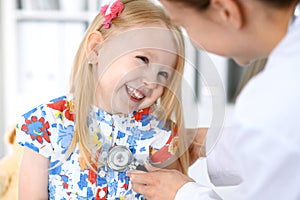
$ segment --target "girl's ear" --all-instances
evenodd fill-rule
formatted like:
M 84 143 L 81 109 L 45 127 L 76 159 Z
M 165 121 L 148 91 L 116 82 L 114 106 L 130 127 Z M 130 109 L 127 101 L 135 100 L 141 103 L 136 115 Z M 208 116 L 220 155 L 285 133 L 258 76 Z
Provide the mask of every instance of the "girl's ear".
M 218 12 L 220 15 L 222 20 L 228 23 L 230 23 L 230 25 L 237 29 L 241 28 L 243 24 L 243 14 L 241 8 L 239 4 L 236 0 L 211 0 L 211 6 L 215 8 Z
M 99 46 L 103 41 L 103 38 L 102 34 L 98 31 L 93 31 L 88 37 L 86 47 L 86 55 L 90 63 L 91 61 L 92 63 L 96 61 L 97 62 L 97 60 L 96 60 L 98 55 L 98 48 L 95 47 Z

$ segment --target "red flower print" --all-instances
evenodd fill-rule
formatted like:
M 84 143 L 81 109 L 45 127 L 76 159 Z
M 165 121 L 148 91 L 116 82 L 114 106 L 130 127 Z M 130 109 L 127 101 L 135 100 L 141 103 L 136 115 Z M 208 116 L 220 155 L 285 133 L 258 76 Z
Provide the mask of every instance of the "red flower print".
M 167 142 L 163 147 L 158 150 L 153 149 L 150 145 L 150 147 L 149 152 L 151 157 L 151 161 L 155 163 L 167 161 L 173 154 L 174 156 L 178 148 L 178 140 L 177 131 L 176 127 L 173 131 Z
M 61 177 L 61 181 L 63 185 L 64 190 L 65 189 L 68 189 L 69 185 L 68 183 L 69 179 L 70 178 L 66 175 L 60 175 Z
M 25 124 L 23 124 L 20 129 L 28 134 L 29 134 L 33 141 L 34 140 L 36 139 L 41 145 L 43 143 L 43 139 L 44 139 L 48 142 L 50 142 L 50 138 L 48 137 L 52 134 L 47 130 L 50 128 L 48 120 L 46 123 L 45 120 L 42 116 L 39 120 L 36 116 L 32 116 L 30 120 L 28 119 L 25 120 Z
M 64 117 L 71 121 L 74 121 L 74 106 L 73 101 L 59 100 L 59 101 L 49 104 L 47 104 L 47 106 L 53 109 L 62 112 Z
M 137 121 L 139 121 L 143 119 L 143 117 L 144 117 L 148 116 L 150 112 L 150 108 L 146 108 L 141 110 L 140 110 L 134 113 L 133 115 L 133 119 Z
M 106 200 L 107 198 L 106 199 L 107 191 L 107 187 L 102 187 L 104 188 L 98 188 L 96 194 L 96 200 Z
M 95 171 L 93 170 L 97 170 L 96 164 L 95 166 L 93 163 L 92 167 L 95 169 L 89 169 L 89 173 L 88 178 L 89 182 L 93 184 L 95 183 L 97 179 L 97 175 Z

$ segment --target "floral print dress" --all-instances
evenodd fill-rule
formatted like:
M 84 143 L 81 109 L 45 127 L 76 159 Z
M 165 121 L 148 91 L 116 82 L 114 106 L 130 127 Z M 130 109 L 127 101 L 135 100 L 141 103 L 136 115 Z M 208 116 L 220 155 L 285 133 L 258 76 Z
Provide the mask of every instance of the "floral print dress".
M 50 162 L 48 192 L 49 190 L 49 199 L 57 199 L 61 200 L 76 199 L 92 199 L 96 200 L 113 199 L 121 200 L 126 199 L 145 199 L 142 195 L 134 192 L 131 188 L 131 183 L 129 179 L 126 175 L 126 171 L 115 171 L 106 165 L 101 165 L 95 168 L 98 172 L 89 168 L 80 155 L 78 147 L 71 154 L 66 160 L 65 155 L 71 142 L 74 132 L 74 121 L 72 95 L 68 95 L 52 100 L 33 109 L 22 116 L 17 126 L 17 139 L 20 144 L 29 148 L 48 158 Z M 161 162 L 169 158 L 175 154 L 178 137 L 176 136 L 176 132 L 167 127 L 150 112 L 150 109 L 146 109 L 127 115 L 116 114 L 112 115 L 92 105 L 90 111 L 87 122 L 89 130 L 94 141 L 95 156 L 98 156 L 100 152 L 118 145 L 126 146 L 131 152 L 134 158 L 134 162 L 142 163 L 147 160 L 150 153 L 154 155 L 156 162 Z

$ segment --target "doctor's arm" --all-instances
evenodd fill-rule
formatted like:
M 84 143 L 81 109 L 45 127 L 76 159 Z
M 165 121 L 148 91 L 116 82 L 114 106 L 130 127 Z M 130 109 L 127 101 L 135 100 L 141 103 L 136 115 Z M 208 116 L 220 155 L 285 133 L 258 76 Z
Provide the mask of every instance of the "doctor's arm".
M 157 170 L 145 173 L 143 172 L 133 171 L 129 173 L 130 179 L 133 184 L 133 190 L 144 195 L 148 200 L 157 200 L 161 199 L 170 200 L 191 199 L 189 200 L 208 199 L 221 199 L 213 189 L 209 187 L 196 182 L 189 177 L 175 170 Z M 213 150 L 206 149 L 207 153 L 209 176 L 212 183 L 217 186 L 235 185 L 240 184 L 241 180 L 239 175 L 239 171 L 235 169 L 231 154 L 230 153 L 230 137 L 227 138 L 228 134 L 224 137 L 220 137 Z M 195 151 L 195 158 L 202 157 L 201 153 Z M 203 135 L 200 131 L 199 134 L 195 139 Z M 202 133 L 206 134 L 207 130 L 202 130 Z M 202 171 L 206 169 L 198 169 Z

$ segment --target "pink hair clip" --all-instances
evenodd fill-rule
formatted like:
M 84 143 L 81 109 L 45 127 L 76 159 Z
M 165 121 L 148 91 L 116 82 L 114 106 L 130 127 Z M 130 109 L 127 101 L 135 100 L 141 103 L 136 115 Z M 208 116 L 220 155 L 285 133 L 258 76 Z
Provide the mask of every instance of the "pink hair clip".
M 105 5 L 101 7 L 101 11 L 100 12 L 101 14 L 105 19 L 104 23 L 103 21 L 104 28 L 108 29 L 110 26 L 112 22 L 111 22 L 114 18 L 118 17 L 119 14 L 123 11 L 124 7 L 123 3 L 119 0 L 113 0 L 109 2 L 111 3 Z

